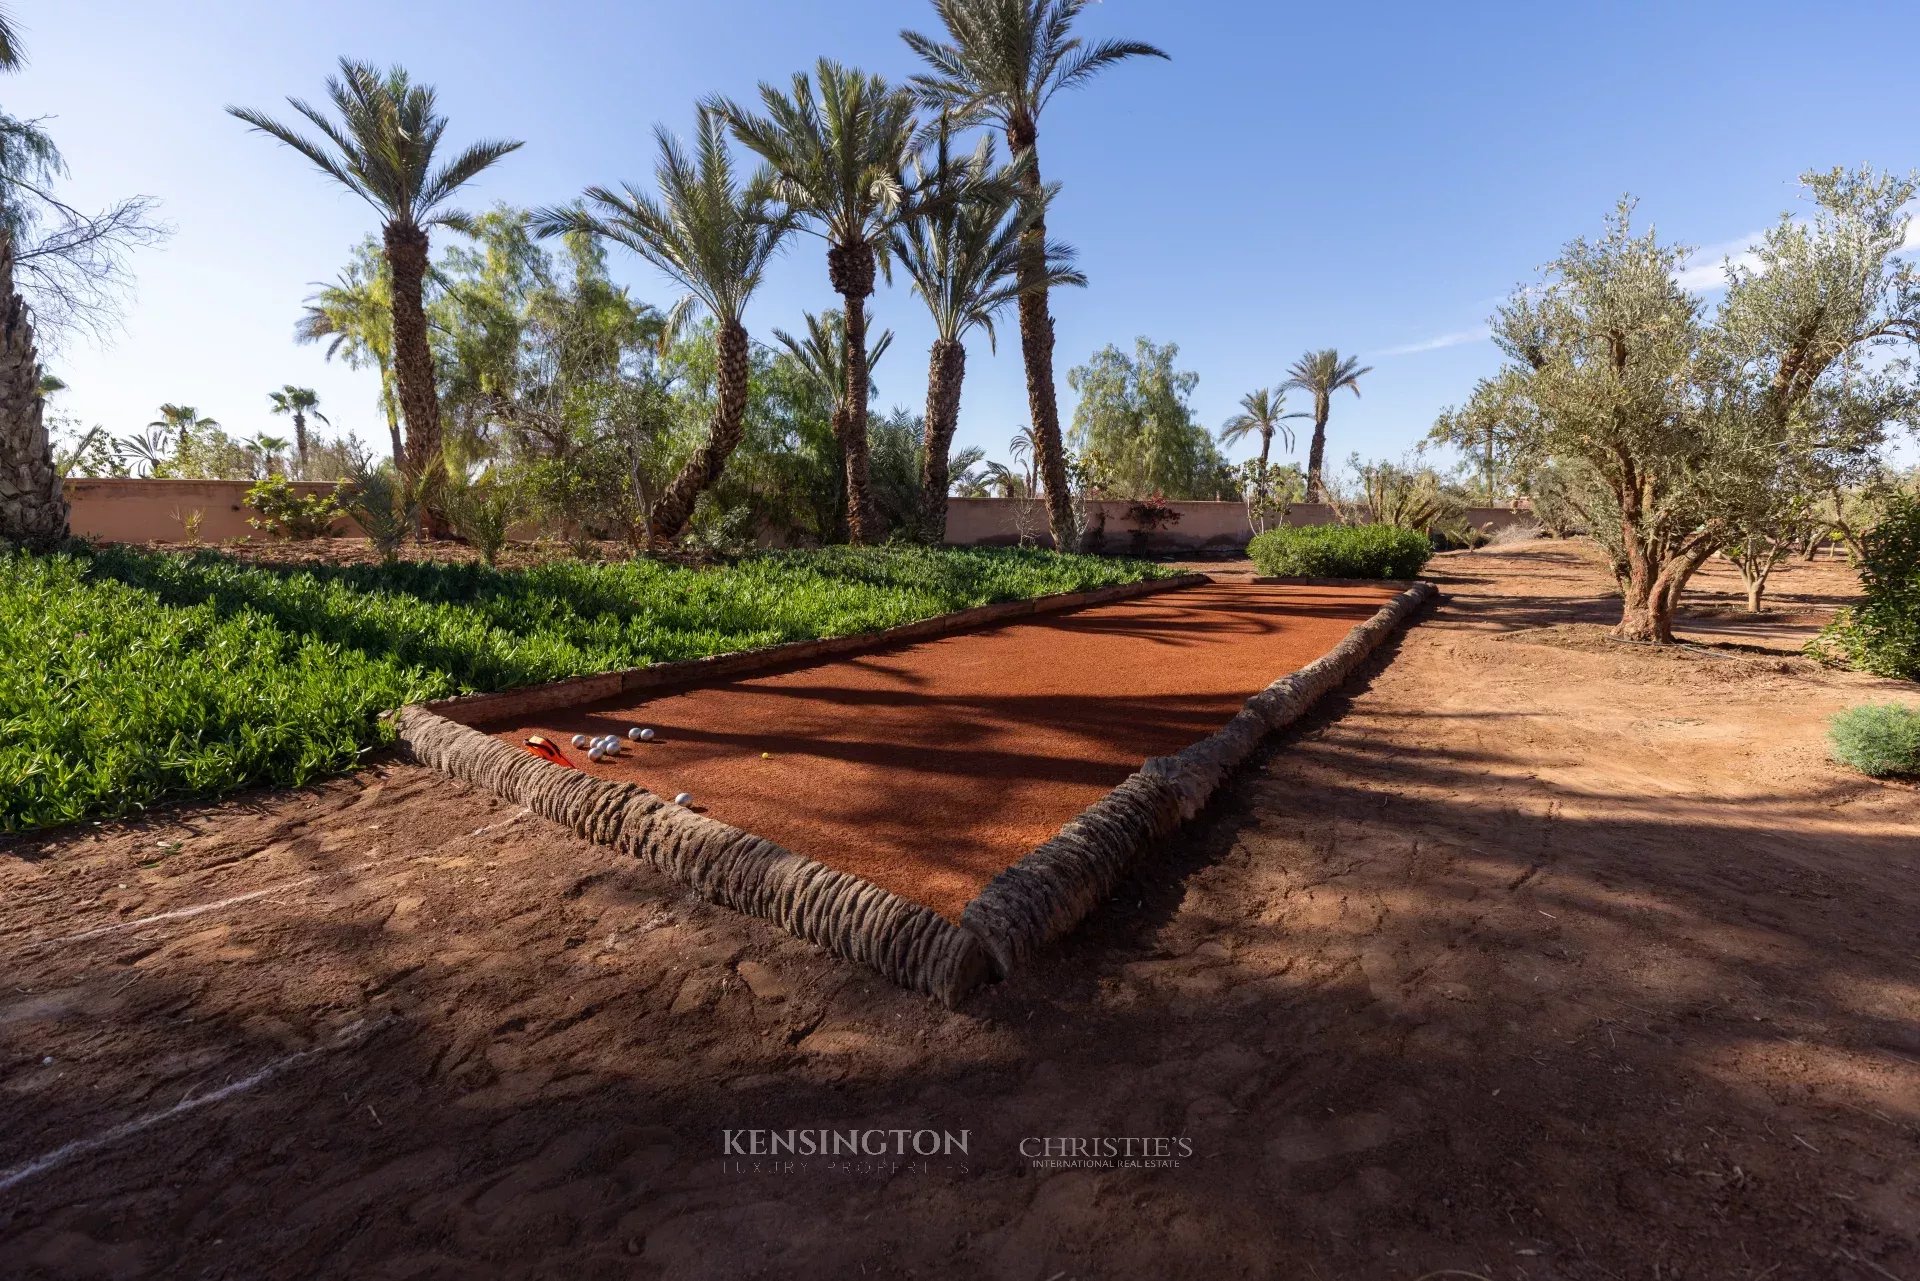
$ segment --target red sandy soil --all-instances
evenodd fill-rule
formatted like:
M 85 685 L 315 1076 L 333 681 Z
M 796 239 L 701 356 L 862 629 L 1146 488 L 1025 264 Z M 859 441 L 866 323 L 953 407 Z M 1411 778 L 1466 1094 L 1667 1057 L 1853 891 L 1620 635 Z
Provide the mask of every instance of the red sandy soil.
M 955 920 L 978 890 L 1154 756 L 1179 750 L 1222 727 L 1252 693 L 1321 656 L 1390 597 L 1395 589 L 1256 586 L 1243 582 L 1195 587 L 717 685 L 482 722 L 480 728 L 518 746 L 537 733 L 560 745 L 576 765 L 598 776 L 635 781 L 668 798 L 688 791 L 702 812 L 934 908 Z M 595 764 L 570 741 L 579 734 L 622 736 L 623 754 Z M 653 743 L 626 742 L 629 728 L 655 727 Z
M 1591 556 L 1563 543 L 1439 558 L 1432 567 L 1449 599 L 1240 776 L 1081 930 L 1028 971 L 949 1012 L 473 790 L 397 764 L 300 792 L 268 793 L 0 847 L 0 1175 L 183 1101 L 189 1110 L 0 1189 L 0 1274 L 10 1277 L 697 1278 L 791 1277 L 1384 1279 L 1474 1276 L 1510 1281 L 1915 1281 L 1920 1278 L 1919 791 L 1852 775 L 1826 761 L 1820 734 L 1835 708 L 1920 691 L 1726 645 L 1661 653 L 1607 643 L 1599 626 L 1616 607 Z M 724 1128 L 857 1127 L 968 1129 L 967 1168 L 741 1170 L 722 1162 Z M 1032 1170 L 1018 1148 L 1037 1135 L 1181 1135 L 1194 1149 L 1175 1169 Z M 1843 569 L 1794 565 L 1782 574 L 1781 607 L 1825 607 L 1849 591 Z M 268 1065 L 319 1051 L 232 1095 Z

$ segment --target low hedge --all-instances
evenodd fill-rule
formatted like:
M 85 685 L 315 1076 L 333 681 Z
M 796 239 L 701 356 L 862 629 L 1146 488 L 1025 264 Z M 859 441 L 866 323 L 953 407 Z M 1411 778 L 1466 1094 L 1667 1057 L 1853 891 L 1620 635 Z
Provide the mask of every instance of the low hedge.
M 1920 709 L 1895 703 L 1858 705 L 1838 713 L 1829 724 L 1829 742 L 1834 759 L 1872 777 L 1920 775 Z
M 1262 574 L 1274 576 L 1373 579 L 1411 579 L 1418 574 L 1434 551 L 1427 534 L 1384 524 L 1333 525 L 1279 527 L 1257 535 L 1249 544 L 1249 554 Z

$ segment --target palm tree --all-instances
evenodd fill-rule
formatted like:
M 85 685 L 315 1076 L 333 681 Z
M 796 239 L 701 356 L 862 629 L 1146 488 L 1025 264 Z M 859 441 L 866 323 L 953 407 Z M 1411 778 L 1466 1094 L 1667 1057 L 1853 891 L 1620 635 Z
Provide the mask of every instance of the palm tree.
M 1326 502 L 1323 475 L 1327 425 L 1332 394 L 1343 388 L 1349 388 L 1359 397 L 1358 379 L 1372 370 L 1359 365 L 1357 357 L 1341 357 L 1335 348 L 1307 352 L 1289 368 L 1290 378 L 1281 388 L 1307 390 L 1313 397 L 1313 414 L 1314 426 L 1310 449 L 1307 479 L 1307 502 Z
M 288 384 L 278 391 L 268 393 L 271 406 L 270 412 L 276 415 L 291 415 L 294 431 L 296 467 L 301 476 L 306 476 L 309 454 L 309 443 L 306 420 L 309 414 L 320 422 L 331 425 L 327 417 L 318 410 L 318 396 L 313 390 Z
M 931 314 L 936 332 L 929 359 L 925 446 L 921 479 L 923 531 L 931 542 L 943 539 L 951 471 L 948 456 L 957 427 L 966 365 L 965 334 L 978 327 L 996 351 L 995 317 L 1019 295 L 1022 238 L 1032 214 L 1019 192 L 1017 165 L 995 170 L 991 139 L 985 139 L 970 159 L 956 167 L 949 155 L 949 118 L 943 115 L 929 165 L 916 165 L 923 184 L 952 197 L 935 202 L 932 211 L 893 233 L 892 248 Z M 1062 244 L 1048 243 L 1045 280 L 1048 286 L 1085 285 L 1085 276 L 1073 267 L 1073 250 Z
M 395 65 L 383 74 L 370 65 L 343 58 L 327 89 L 338 120 L 299 99 L 288 99 L 291 107 L 320 131 L 321 140 L 306 136 L 256 110 L 229 106 L 229 113 L 286 144 L 373 206 L 383 219 L 383 246 L 391 282 L 391 317 L 396 379 L 407 430 L 405 457 L 399 460 L 406 478 L 422 485 L 423 505 L 431 534 L 443 532 L 436 501 L 441 424 L 424 304 L 424 283 L 429 263 L 429 229 L 438 224 L 461 229 L 469 220 L 446 205 L 457 190 L 523 144 L 510 139 L 477 142 L 436 169 L 433 162 L 448 123 L 437 111 L 434 88 L 413 83 L 405 70 Z
M 1260 439 L 1259 468 L 1261 494 L 1265 495 L 1272 440 L 1276 433 L 1284 436 L 1288 451 L 1295 447 L 1294 433 L 1285 425 L 1288 420 L 1309 417 L 1305 412 L 1285 413 L 1285 386 L 1276 390 L 1258 389 L 1241 397 L 1241 412 L 1229 419 L 1220 429 L 1219 440 L 1224 445 L 1232 444 L 1256 433 Z
M 283 438 L 260 433 L 251 443 L 252 449 L 261 455 L 265 471 L 270 476 L 276 472 L 280 463 L 280 455 L 287 449 L 289 441 Z
M 394 373 L 390 276 L 382 256 L 370 238 L 333 283 L 316 284 L 295 327 L 295 340 L 304 344 L 326 342 L 325 357 L 330 360 L 338 356 L 352 369 L 375 368 L 379 379 L 381 408 L 389 427 L 392 458 L 398 466 L 405 456 Z
M 913 80 L 924 101 L 953 110 L 962 119 L 987 119 L 1004 131 L 1015 163 L 1022 163 L 1021 180 L 1028 213 L 1020 269 L 1019 317 L 1031 415 L 1038 433 L 1051 529 L 1056 547 L 1067 550 L 1074 524 L 1053 370 L 1053 328 L 1048 304 L 1045 193 L 1038 162 L 1037 139 L 1041 112 L 1056 93 L 1084 84 L 1110 65 L 1135 57 L 1169 57 L 1157 47 L 1137 41 L 1103 41 L 1087 44 L 1070 34 L 1074 22 L 1090 0 L 934 0 L 948 39 L 946 43 L 905 30 L 901 37 L 931 68 Z
M 748 335 L 743 322 L 745 307 L 794 222 L 774 198 L 771 173 L 758 172 L 742 187 L 736 180 L 723 120 L 706 108 L 699 111 L 694 152 L 690 155 L 664 128 L 655 131 L 660 157 L 655 171 L 660 194 L 657 200 L 626 184 L 619 194 L 602 187 L 589 188 L 581 205 L 540 210 L 531 223 L 542 237 L 578 231 L 622 244 L 647 260 L 687 292 L 668 316 L 668 332 L 682 329 L 697 307 L 702 307 L 717 320 L 718 392 L 707 436 L 655 504 L 648 518 L 650 539 L 664 543 L 680 535 L 701 492 L 714 483 L 742 438 L 750 372 Z
M 846 389 L 846 336 L 844 314 L 836 309 L 823 314 L 803 313 L 807 333 L 802 339 L 776 327 L 772 332 L 775 341 L 785 354 L 806 376 L 824 401 L 838 414 Z M 869 375 L 890 345 L 894 336 L 892 330 L 884 330 L 867 346 L 866 359 Z
M 883 268 L 891 232 L 918 213 L 918 203 L 903 181 L 915 134 L 913 99 L 909 92 L 822 57 L 812 79 L 804 72 L 793 75 L 790 94 L 764 82 L 759 89 L 765 116 L 757 116 L 722 98 L 709 105 L 727 121 L 741 142 L 764 158 L 776 176 L 776 193 L 795 220 L 827 241 L 828 279 L 842 300 L 846 336 L 845 389 L 836 409 L 835 425 L 844 456 L 850 541 L 856 545 L 878 541 L 883 532 L 870 495 L 867 429 L 868 385 L 865 301 L 873 292 L 877 264 Z
M 197 432 L 219 428 L 221 424 L 217 420 L 201 416 L 194 406 L 168 403 L 160 406 L 158 419 L 148 422 L 147 427 L 160 430 L 171 436 L 178 445 L 183 445 Z
M 0 538 L 35 546 L 48 546 L 65 538 L 68 532 L 68 509 L 60 476 L 44 424 L 44 395 L 31 315 L 14 288 L 15 251 L 11 221 L 0 215 Z M 0 8 L 0 70 L 16 70 L 25 59 L 10 14 Z
M 154 427 L 142 433 L 114 441 L 114 453 L 117 461 L 142 475 L 149 476 L 157 474 L 173 456 L 175 448 L 169 430 L 164 427 Z
M 1030 425 L 1022 427 L 1009 443 L 1008 450 L 1013 461 L 1024 466 L 1024 493 L 1029 496 L 1037 492 L 1040 481 L 1041 442 L 1039 433 Z
M 988 497 L 988 480 L 983 470 L 978 470 L 985 461 L 985 450 L 977 446 L 970 446 L 952 452 L 950 463 L 950 486 L 953 493 L 962 497 Z

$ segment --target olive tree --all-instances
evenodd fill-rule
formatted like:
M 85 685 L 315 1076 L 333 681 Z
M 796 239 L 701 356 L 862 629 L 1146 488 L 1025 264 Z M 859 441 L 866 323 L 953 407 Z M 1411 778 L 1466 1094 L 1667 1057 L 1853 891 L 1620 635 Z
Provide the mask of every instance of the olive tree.
M 1803 178 L 1815 206 L 1809 218 L 1784 215 L 1755 248 L 1748 265 L 1729 265 L 1726 298 L 1713 316 L 1676 281 L 1687 250 L 1632 228 L 1632 202 L 1622 201 L 1600 239 L 1570 242 L 1539 283 L 1518 291 L 1494 317 L 1494 338 L 1508 359 L 1505 369 L 1477 387 L 1471 413 L 1500 413 L 1511 428 L 1521 469 L 1549 463 L 1566 475 L 1585 524 L 1609 555 L 1624 599 L 1618 638 L 1651 643 L 1671 642 L 1674 606 L 1691 577 L 1710 556 L 1728 544 L 1787 469 L 1817 473 L 1875 453 L 1888 421 L 1905 413 L 1911 392 L 1908 362 L 1880 350 L 1920 339 L 1920 286 L 1910 265 L 1896 261 L 1915 184 L 1881 174 L 1835 170 Z

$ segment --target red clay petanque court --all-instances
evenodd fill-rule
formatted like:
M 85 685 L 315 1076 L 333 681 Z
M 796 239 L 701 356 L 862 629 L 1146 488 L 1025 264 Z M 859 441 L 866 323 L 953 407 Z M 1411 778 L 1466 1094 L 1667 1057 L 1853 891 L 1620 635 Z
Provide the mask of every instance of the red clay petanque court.
M 536 732 L 558 743 L 572 762 L 596 776 L 635 782 L 664 797 L 690 792 L 699 811 L 957 918 L 978 890 L 1154 756 L 1175 752 L 1221 728 L 1252 693 L 1323 655 L 1395 594 L 1395 588 L 1210 583 L 1061 614 L 1041 616 L 882 651 L 713 683 L 630 693 L 591 704 L 477 721 L 476 728 L 517 745 Z M 569 743 L 574 734 L 623 736 L 621 756 L 596 764 Z M 653 743 L 626 742 L 627 729 L 654 727 Z

